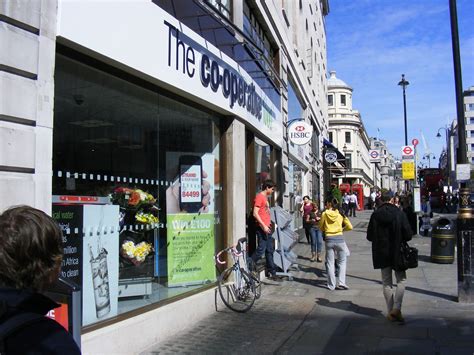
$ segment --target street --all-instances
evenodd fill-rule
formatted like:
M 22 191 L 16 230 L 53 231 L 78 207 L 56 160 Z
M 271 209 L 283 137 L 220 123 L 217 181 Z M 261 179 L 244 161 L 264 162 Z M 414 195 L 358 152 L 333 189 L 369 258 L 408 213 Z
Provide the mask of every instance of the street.
M 347 282 L 350 289 L 331 291 L 324 288 L 326 283 L 324 263 L 310 262 L 310 246 L 304 242 L 297 244 L 293 250 L 298 254 L 299 271 L 293 271 L 293 281 L 276 282 L 264 280 L 262 296 L 247 314 L 239 314 L 228 310 L 216 295 L 217 311 L 190 328 L 185 329 L 175 337 L 159 344 L 153 344 L 142 354 L 253 353 L 300 354 L 378 354 L 394 353 L 405 354 L 474 354 L 474 306 L 457 302 L 457 264 L 435 264 L 430 262 L 430 238 L 415 236 L 410 245 L 419 248 L 419 268 L 407 270 L 407 285 L 402 310 L 406 323 L 402 325 L 391 323 L 385 318 L 386 312 L 379 271 L 373 269 L 371 258 L 371 244 L 364 238 L 371 211 L 361 211 L 352 221 L 355 230 L 345 233 L 346 241 L 351 252 L 347 268 Z

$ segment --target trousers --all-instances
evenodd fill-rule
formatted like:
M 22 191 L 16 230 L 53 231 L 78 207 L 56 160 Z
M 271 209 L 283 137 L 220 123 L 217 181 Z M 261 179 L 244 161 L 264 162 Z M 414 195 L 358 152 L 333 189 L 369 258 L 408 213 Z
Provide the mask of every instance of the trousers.
M 405 289 L 406 279 L 406 271 L 394 271 L 391 267 L 381 268 L 382 283 L 383 285 L 383 292 L 385 299 L 387 307 L 388 312 L 394 309 L 401 310 L 404 293 Z M 397 286 L 393 286 L 393 271 L 395 274 Z

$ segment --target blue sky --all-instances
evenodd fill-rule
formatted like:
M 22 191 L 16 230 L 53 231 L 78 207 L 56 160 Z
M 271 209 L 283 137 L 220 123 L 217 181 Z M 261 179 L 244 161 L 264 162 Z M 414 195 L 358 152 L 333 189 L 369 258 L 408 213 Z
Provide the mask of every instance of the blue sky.
M 456 117 L 456 109 L 450 23 L 449 0 L 357 0 L 353 1 L 341 0 L 329 0 L 330 12 L 326 19 L 328 58 L 328 70 L 336 70 L 338 78 L 344 81 L 353 88 L 353 108 L 359 110 L 369 136 L 377 136 L 377 129 L 381 129 L 379 137 L 386 140 L 391 153 L 401 157 L 400 149 L 404 142 L 403 99 L 401 87 L 397 85 L 403 72 L 410 85 L 406 88 L 407 102 L 408 141 L 417 138 L 420 142 L 418 153 L 420 157 L 425 153 L 420 131 L 422 131 L 429 149 L 436 156 L 435 165 L 445 142 L 445 131 L 441 129 L 442 138 L 436 138 L 437 130 Z M 474 85 L 474 0 L 457 0 L 457 6 L 462 72 L 463 90 Z

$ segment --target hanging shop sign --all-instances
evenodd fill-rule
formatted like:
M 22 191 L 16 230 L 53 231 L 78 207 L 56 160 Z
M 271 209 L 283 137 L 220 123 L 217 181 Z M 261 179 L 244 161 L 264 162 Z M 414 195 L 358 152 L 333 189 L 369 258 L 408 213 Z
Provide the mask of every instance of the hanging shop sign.
M 379 150 L 370 150 L 369 153 L 370 162 L 373 163 L 379 163 L 380 161 L 380 154 Z
M 303 145 L 307 144 L 311 140 L 313 132 L 313 126 L 303 121 L 297 121 L 292 123 L 291 123 L 288 129 L 288 137 L 290 141 L 294 144 L 299 145 Z
M 327 152 L 326 152 L 324 157 L 326 161 L 326 162 L 331 163 L 331 164 L 336 162 L 337 160 L 337 153 L 334 151 L 329 151 Z

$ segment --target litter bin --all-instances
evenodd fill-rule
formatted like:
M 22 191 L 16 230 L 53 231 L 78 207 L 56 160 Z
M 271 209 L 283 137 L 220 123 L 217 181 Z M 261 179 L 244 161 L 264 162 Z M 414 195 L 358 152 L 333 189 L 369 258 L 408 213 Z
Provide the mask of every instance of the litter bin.
M 454 261 L 455 239 L 454 226 L 452 221 L 446 218 L 441 218 L 436 221 L 432 231 L 431 244 L 431 261 L 435 263 L 446 264 L 455 262 Z

